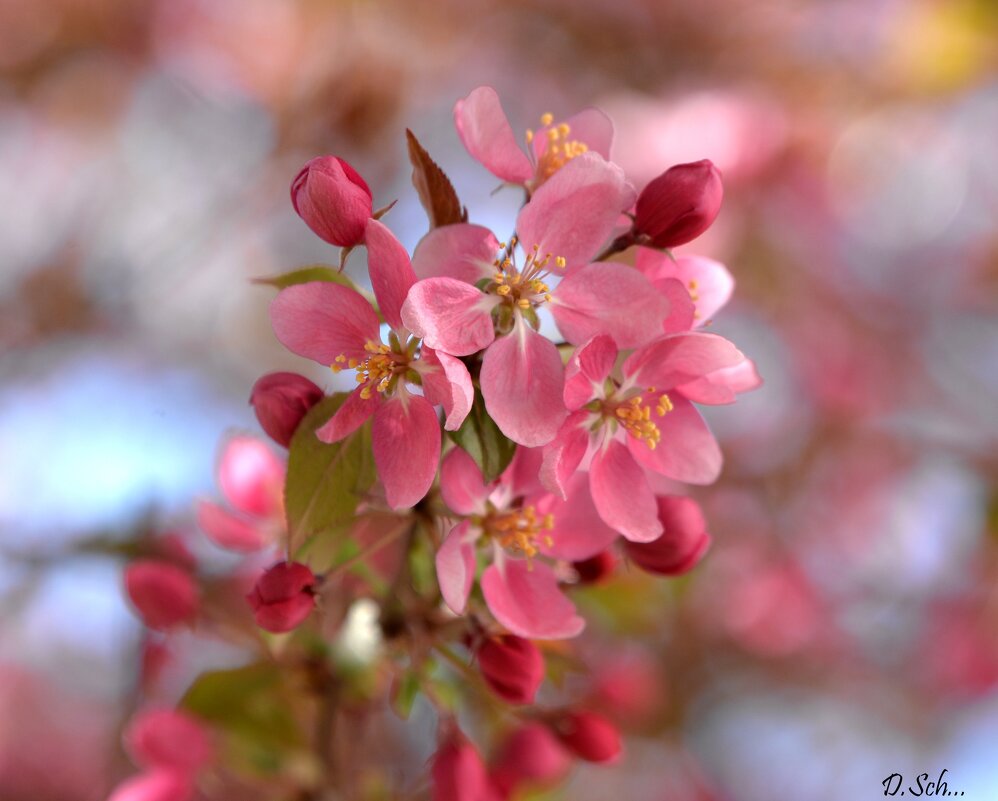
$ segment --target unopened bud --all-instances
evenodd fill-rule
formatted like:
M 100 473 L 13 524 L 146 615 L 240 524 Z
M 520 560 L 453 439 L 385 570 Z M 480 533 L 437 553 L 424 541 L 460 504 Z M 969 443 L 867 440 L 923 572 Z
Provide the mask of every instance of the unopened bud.
M 165 630 L 193 621 L 198 611 L 198 591 L 194 580 L 189 572 L 172 564 L 155 560 L 139 560 L 129 565 L 125 571 L 125 586 L 128 596 L 146 625 L 151 628 Z
M 363 241 L 366 224 L 373 211 L 372 193 L 364 180 L 345 160 L 332 156 L 322 156 L 308 161 L 295 178 L 291 186 L 291 199 L 297 213 L 318 236 L 331 244 L 346 247 L 355 246 Z
M 584 711 L 576 712 L 572 711 L 562 714 L 554 723 L 554 731 L 563 744 L 573 753 L 582 759 L 592 762 L 608 762 L 617 758 L 622 751 L 620 732 L 609 720 L 595 713 Z
M 670 248 L 687 243 L 704 233 L 718 216 L 723 196 L 721 174 L 711 161 L 706 160 L 674 166 L 650 182 L 641 193 L 637 201 L 635 213 L 635 233 L 648 239 L 653 248 Z
M 304 376 L 289 372 L 275 372 L 263 376 L 255 383 L 251 392 L 250 401 L 261 427 L 273 440 L 284 447 L 288 447 L 294 433 L 305 414 L 323 398 L 324 394 L 320 387 Z
M 663 528 L 663 534 L 656 540 L 645 543 L 625 542 L 624 546 L 627 554 L 640 568 L 652 573 L 669 576 L 679 575 L 692 569 L 704 555 L 709 547 L 711 539 L 706 529 L 706 523 L 699 505 L 690 498 L 678 496 L 659 496 L 657 500 L 659 519 Z
M 544 660 L 538 648 L 529 640 L 513 635 L 486 638 L 476 653 L 482 675 L 486 682 L 495 693 L 512 704 L 531 704 L 544 677 Z
M 257 625 L 268 631 L 279 633 L 293 630 L 308 617 L 315 605 L 315 593 L 316 577 L 308 566 L 295 562 L 281 562 L 268 569 L 257 581 L 247 598 L 254 611 L 254 615 Z

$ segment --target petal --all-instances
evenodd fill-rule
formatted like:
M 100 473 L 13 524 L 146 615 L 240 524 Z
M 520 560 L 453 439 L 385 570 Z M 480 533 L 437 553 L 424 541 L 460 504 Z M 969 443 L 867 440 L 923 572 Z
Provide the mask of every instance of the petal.
M 611 234 L 621 212 L 633 205 L 636 194 L 619 167 L 605 160 L 597 153 L 589 152 L 572 159 L 541 186 L 518 215 L 517 230 L 521 245 L 528 254 L 536 244 L 540 253 L 564 257 L 569 268 L 588 263 Z
M 718 370 L 691 382 L 683 384 L 675 389 L 692 402 L 715 405 L 734 402 L 737 394 L 758 388 L 763 383 L 755 365 L 749 358 L 735 366 Z
M 662 335 L 663 324 L 669 313 L 669 301 L 662 293 L 656 292 L 650 281 L 633 268 L 625 265 L 612 263 L 593 263 L 567 275 L 552 293 L 551 310 L 559 329 L 569 342 L 578 344 L 600 334 L 610 335 L 619 348 L 634 348 Z
M 677 394 L 671 397 L 673 407 L 671 411 L 656 420 L 662 439 L 653 451 L 637 439 L 629 439 L 628 446 L 636 461 L 645 468 L 675 480 L 691 484 L 706 485 L 715 482 L 723 465 L 723 457 L 715 438 L 700 414 L 688 400 Z
M 586 429 L 589 413 L 583 409 L 570 414 L 560 430 L 555 440 L 544 449 L 544 457 L 540 472 L 540 479 L 543 486 L 550 491 L 565 497 L 569 480 L 577 471 L 587 452 L 590 439 L 589 433 Z
M 366 243 L 368 251 L 368 267 L 373 289 L 379 308 L 387 323 L 396 331 L 402 327 L 400 311 L 410 288 L 417 280 L 407 252 L 391 231 L 378 220 L 370 219 L 366 225 Z
M 578 141 L 584 143 L 590 151 L 596 152 L 605 159 L 609 160 L 614 131 L 613 123 L 605 113 L 596 108 L 587 108 L 563 121 L 569 126 L 569 141 Z M 540 159 L 546 149 L 548 140 L 546 133 L 550 125 L 537 131 L 533 138 L 532 147 L 536 161 Z
M 259 550 L 267 544 L 268 539 L 264 530 L 259 524 L 242 519 L 214 503 L 202 500 L 197 503 L 197 517 L 198 525 L 213 543 L 224 549 L 240 552 L 251 552 Z
M 485 484 L 481 471 L 472 458 L 461 447 L 454 447 L 444 458 L 441 465 L 440 488 L 444 501 L 450 510 L 459 515 L 485 514 L 485 502 L 492 488 Z
M 568 409 L 573 410 L 579 409 L 594 399 L 604 397 L 604 383 L 609 376 L 618 354 L 618 349 L 609 335 L 598 335 L 576 349 L 566 368 L 563 398 Z
M 636 260 L 636 267 L 655 282 L 667 278 L 673 278 L 680 281 L 694 300 L 696 309 L 696 325 L 702 325 L 714 316 L 729 300 L 734 290 L 734 280 L 727 268 L 720 262 L 700 256 L 688 255 L 673 257 L 666 253 L 648 248 L 640 248 Z
M 474 398 L 474 389 L 468 369 L 462 361 L 446 353 L 436 351 L 424 345 L 419 359 L 415 365 L 422 378 L 424 394 L 431 404 L 443 406 L 446 417 L 445 430 L 457 430 L 465 420 L 472 406 Z
M 551 567 L 535 559 L 530 565 L 526 560 L 501 559 L 499 563 L 489 566 L 483 574 L 480 582 L 487 605 L 498 622 L 513 634 L 533 639 L 559 639 L 577 636 L 585 626 L 585 622 L 576 612 L 575 606 L 559 589 L 557 579 Z
M 194 782 L 192 777 L 184 773 L 172 770 L 155 770 L 128 779 L 117 786 L 107 801 L 187 801 L 194 797 Z
M 533 167 L 527 156 L 519 147 L 508 120 L 502 109 L 497 93 L 491 87 L 483 86 L 474 90 L 465 98 L 457 101 L 454 108 L 454 119 L 458 134 L 469 154 L 495 175 L 505 181 L 523 184 L 533 177 Z
M 663 331 L 667 334 L 678 333 L 692 330 L 696 321 L 696 307 L 688 291 L 682 282 L 675 278 L 660 278 L 651 282 L 653 287 L 668 300 L 670 307 L 669 314 L 663 324 Z
M 401 318 L 406 327 L 430 347 L 454 356 L 466 356 L 481 350 L 489 345 L 495 338 L 491 310 L 501 300 L 495 295 L 486 295 L 474 286 L 452 278 L 440 277 L 421 280 L 412 286 L 402 309 Z
M 505 488 L 510 498 L 516 498 L 539 492 L 542 488 L 539 479 L 539 475 L 544 451 L 540 448 L 517 447 L 512 460 L 499 478 L 499 484 Z
M 388 505 L 394 509 L 411 507 L 424 497 L 432 484 L 438 467 L 441 444 L 440 425 L 432 405 L 424 398 L 406 393 L 386 401 L 374 413 L 372 429 L 372 449 L 379 475 L 385 487 Z
M 600 518 L 591 496 L 588 475 L 580 472 L 570 477 L 567 483 L 567 497 L 562 499 L 550 493 L 536 500 L 535 505 L 540 514 L 552 514 L 554 527 L 548 532 L 551 538 L 551 545 L 541 547 L 542 552 L 554 558 L 570 561 L 580 561 L 594 556 L 609 547 L 617 538 L 617 532 Z
M 496 340 L 485 353 L 480 376 L 480 385 L 487 410 L 502 432 L 518 444 L 533 447 L 544 445 L 553 439 L 567 413 L 562 399 L 564 370 L 560 355 L 552 342 L 531 329 L 519 316 L 511 333 Z
M 223 447 L 218 466 L 219 486 L 224 497 L 237 510 L 252 516 L 264 518 L 276 515 L 280 512 L 286 466 L 284 462 L 274 454 L 266 443 L 254 437 L 238 436 L 229 439 Z
M 437 578 L 444 601 L 455 614 L 463 614 L 475 578 L 476 564 L 474 543 L 479 534 L 469 521 L 464 521 L 451 529 L 438 550 L 435 559 Z
M 326 424 L 318 428 L 315 433 L 319 440 L 325 443 L 332 443 L 340 441 L 354 432 L 373 414 L 383 399 L 379 393 L 371 393 L 370 397 L 366 399 L 361 396 L 362 386 L 352 391 Z
M 623 444 L 612 439 L 605 449 L 594 455 L 590 469 L 590 487 L 594 504 L 602 520 L 630 540 L 644 542 L 656 539 L 662 532 L 662 526 L 658 519 L 656 500 L 642 469 Z
M 412 257 L 412 267 L 419 280 L 434 277 L 450 277 L 472 284 L 491 276 L 495 270 L 494 260 L 499 249 L 499 242 L 490 230 L 480 225 L 459 223 L 437 227 L 430 230 L 417 245 Z
M 380 342 L 378 317 L 368 301 L 356 292 L 344 286 L 329 282 L 312 282 L 286 288 L 271 302 L 270 313 L 273 329 L 279 341 L 292 352 L 327 365 L 332 364 L 338 355 L 362 359 L 368 357 L 363 346 L 368 342 Z
M 717 335 L 696 332 L 668 335 L 636 351 L 624 362 L 623 369 L 624 375 L 635 380 L 639 385 L 654 386 L 660 391 L 667 390 L 723 368 L 735 366 L 744 360 L 745 356 L 729 341 Z

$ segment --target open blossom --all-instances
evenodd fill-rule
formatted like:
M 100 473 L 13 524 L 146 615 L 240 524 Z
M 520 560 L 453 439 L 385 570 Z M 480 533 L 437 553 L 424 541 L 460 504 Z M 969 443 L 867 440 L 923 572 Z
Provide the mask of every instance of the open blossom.
M 297 213 L 319 237 L 333 245 L 349 247 L 360 243 L 364 240 L 365 227 L 373 212 L 372 194 L 366 182 L 346 160 L 332 156 L 312 158 L 300 171 L 293 181 L 290 190 L 293 205 Z
M 472 406 L 473 388 L 466 366 L 450 354 L 437 352 L 409 332 L 401 317 L 401 306 L 416 278 L 407 253 L 387 227 L 371 219 L 366 233 L 371 281 L 380 310 L 391 329 L 386 343 L 382 341 L 377 313 L 363 296 L 346 286 L 327 282 L 308 283 L 285 288 L 271 304 L 272 325 L 279 340 L 293 352 L 329 366 L 335 371 L 354 369 L 358 385 L 326 425 L 316 432 L 320 440 L 331 443 L 343 439 L 372 417 L 373 456 L 391 508 L 409 508 L 423 498 L 433 481 L 439 461 L 441 436 L 434 404 L 442 405 L 447 417 L 445 426 L 449 431 L 458 428 Z M 422 386 L 422 395 L 411 392 L 412 386 Z
M 223 548 L 240 552 L 253 552 L 277 541 L 284 530 L 283 507 L 283 491 L 286 465 L 263 440 L 249 436 L 236 436 L 227 440 L 223 446 L 217 470 L 219 489 L 228 505 L 224 506 L 208 500 L 200 500 L 197 509 L 198 524 L 213 542 Z
M 603 520 L 629 540 L 648 543 L 663 534 L 657 504 L 645 470 L 687 483 L 706 484 L 716 480 L 723 460 L 717 442 L 692 403 L 731 403 L 743 385 L 737 371 L 747 359 L 734 345 L 717 335 L 695 332 L 667 335 L 633 352 L 616 372 L 618 349 L 610 337 L 601 334 L 577 349 L 568 365 L 563 399 L 571 412 L 555 440 L 546 448 L 542 476 L 549 489 L 565 492 L 570 478 L 581 465 L 588 464 L 589 484 L 596 509 Z
M 446 225 L 429 232 L 414 252 L 413 267 L 420 280 L 411 288 L 401 313 L 406 325 L 433 348 L 460 358 L 484 350 L 480 382 L 486 408 L 504 434 L 521 445 L 537 447 L 551 440 L 567 414 L 561 395 L 563 364 L 554 344 L 536 331 L 538 310 L 548 307 L 561 333 L 571 344 L 580 344 L 596 334 L 609 334 L 620 348 L 636 347 L 663 333 L 663 320 L 669 315 L 669 302 L 640 272 L 620 263 L 589 263 L 611 233 L 619 213 L 631 203 L 634 193 L 618 168 L 593 152 L 574 158 L 539 189 L 517 217 L 517 236 L 506 247 L 482 226 L 467 224 Z M 552 272 L 565 275 L 553 289 L 546 282 Z M 517 264 L 517 244 L 521 249 L 523 263 Z

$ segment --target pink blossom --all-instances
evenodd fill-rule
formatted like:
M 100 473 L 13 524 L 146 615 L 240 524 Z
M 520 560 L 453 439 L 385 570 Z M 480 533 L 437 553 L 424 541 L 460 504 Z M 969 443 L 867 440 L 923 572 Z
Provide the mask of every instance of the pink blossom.
M 372 194 L 364 179 L 343 159 L 331 155 L 310 159 L 296 176 L 291 185 L 291 201 L 297 213 L 319 237 L 333 245 L 349 247 L 363 242 L 367 222 L 372 216 Z
M 316 577 L 308 567 L 296 562 L 281 562 L 271 567 L 262 574 L 247 598 L 254 612 L 254 617 L 258 625 L 265 630 L 277 633 L 291 631 L 303 622 L 315 607 L 315 595 Z
M 373 219 L 368 223 L 366 236 L 372 285 L 379 307 L 391 329 L 387 345 L 381 339 L 379 319 L 371 304 L 353 289 L 334 283 L 316 282 L 292 286 L 282 291 L 271 305 L 272 326 L 279 340 L 293 352 L 330 366 L 334 372 L 354 368 L 358 385 L 326 425 L 316 432 L 320 440 L 331 443 L 345 438 L 372 416 L 373 454 L 390 506 L 396 509 L 412 506 L 425 496 L 433 481 L 439 461 L 441 441 L 440 428 L 433 405 L 443 405 L 448 431 L 459 428 L 472 405 L 473 389 L 467 369 L 455 356 L 433 350 L 430 343 L 411 336 L 401 317 L 401 306 L 415 278 L 407 253 L 387 227 Z M 410 386 L 422 386 L 422 395 L 412 393 Z
M 293 435 L 305 414 L 323 398 L 323 391 L 313 382 L 303 376 L 288 372 L 276 372 L 264 375 L 255 383 L 251 392 L 250 402 L 263 429 L 274 441 L 285 447 L 289 447 Z
M 124 735 L 125 745 L 135 763 L 145 768 L 168 770 L 193 775 L 212 760 L 214 752 L 211 741 L 203 725 L 195 718 L 182 710 L 168 709 L 150 709 L 139 713 L 132 719 Z
M 675 256 L 649 248 L 638 248 L 635 265 L 652 283 L 661 292 L 672 301 L 672 319 L 666 333 L 697 328 L 709 322 L 728 301 L 734 291 L 734 279 L 724 265 L 709 258 L 686 254 Z M 679 307 L 683 308 L 682 322 L 677 313 Z M 687 296 L 677 298 L 678 292 Z
M 656 248 L 670 248 L 687 243 L 706 231 L 718 215 L 723 197 L 723 187 L 720 172 L 708 159 L 692 163 L 675 165 L 650 182 L 639 195 L 635 210 L 634 231 L 642 242 L 646 242 Z
M 128 596 L 146 625 L 153 629 L 167 630 L 193 622 L 197 614 L 199 602 L 197 585 L 188 571 L 170 563 L 154 560 L 137 560 L 125 569 L 125 585 Z
M 544 661 L 539 649 L 529 640 L 511 634 L 492 637 L 486 636 L 475 653 L 482 676 L 491 689 L 499 696 L 513 704 L 532 704 L 537 691 L 544 678 Z

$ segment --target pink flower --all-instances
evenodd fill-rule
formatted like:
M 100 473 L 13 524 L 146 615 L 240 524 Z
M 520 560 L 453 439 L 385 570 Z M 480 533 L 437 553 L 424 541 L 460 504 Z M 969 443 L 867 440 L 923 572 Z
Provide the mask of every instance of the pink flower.
M 307 566 L 294 562 L 282 562 L 272 566 L 261 575 L 247 599 L 254 611 L 254 617 L 259 627 L 271 632 L 280 633 L 293 630 L 307 618 L 315 606 L 316 577 Z
M 712 259 L 693 255 L 672 256 L 663 252 L 643 247 L 638 249 L 635 266 L 670 300 L 672 307 L 666 332 L 670 333 L 697 328 L 709 322 L 728 301 L 734 289 L 734 279 L 724 265 Z
M 288 448 L 293 435 L 302 419 L 309 410 L 323 398 L 323 391 L 313 382 L 303 376 L 288 372 L 277 372 L 264 375 L 255 383 L 251 392 L 250 402 L 263 429 L 276 443 Z
M 263 440 L 250 436 L 236 436 L 227 440 L 223 446 L 217 470 L 219 488 L 227 506 L 204 500 L 198 502 L 197 510 L 198 524 L 214 543 L 225 549 L 241 552 L 257 551 L 276 541 L 284 529 L 283 492 L 286 465 Z
M 692 569 L 706 553 L 711 541 L 702 512 L 698 504 L 690 498 L 675 496 L 658 496 L 657 500 L 658 516 L 664 533 L 654 541 L 642 543 L 625 542 L 625 551 L 632 561 L 648 572 L 668 576 L 680 575 Z
M 605 114 L 594 108 L 587 109 L 556 125 L 552 114 L 544 114 L 541 118 L 541 129 L 536 132 L 528 130 L 525 137 L 528 153 L 520 148 L 494 89 L 483 85 L 455 104 L 454 119 L 459 136 L 469 153 L 492 173 L 504 181 L 523 185 L 532 192 L 571 160 L 591 150 L 609 160 L 614 126 Z
M 297 213 L 319 237 L 333 245 L 348 247 L 358 245 L 364 240 L 365 227 L 373 212 L 372 193 L 364 180 L 345 160 L 332 156 L 312 158 L 301 170 L 291 184 L 291 200 Z
M 124 735 L 125 745 L 135 763 L 145 768 L 169 770 L 179 773 L 193 775 L 212 760 L 214 752 L 210 738 L 204 727 L 197 719 L 185 712 L 173 709 L 150 709 L 137 714 L 130 723 Z
M 552 786 L 565 777 L 572 765 L 572 757 L 547 726 L 539 722 L 527 722 L 512 731 L 500 745 L 490 771 L 493 781 L 506 796 L 522 786 L 543 788 Z
M 532 704 L 544 677 L 544 660 L 539 650 L 530 640 L 512 635 L 502 635 L 495 637 L 486 636 L 476 652 L 476 658 L 483 678 L 496 694 L 513 704 Z
M 381 222 L 369 221 L 366 236 L 372 285 L 381 311 L 391 329 L 386 345 L 381 339 L 379 318 L 367 300 L 350 288 L 333 283 L 317 282 L 293 286 L 283 290 L 271 304 L 271 320 L 278 339 L 293 352 L 330 366 L 336 373 L 343 369 L 355 369 L 358 386 L 327 424 L 316 432 L 321 441 L 333 443 L 349 435 L 371 416 L 374 458 L 391 507 L 397 509 L 412 506 L 424 497 L 433 481 L 439 461 L 441 436 L 434 404 L 442 405 L 446 415 L 445 429 L 458 429 L 472 406 L 473 389 L 466 365 L 447 353 L 438 352 L 411 335 L 400 315 L 402 304 L 415 278 L 407 253 L 390 231 Z M 412 393 L 408 387 L 422 385 L 422 395 Z
M 638 198 L 635 211 L 634 231 L 642 241 L 656 248 L 671 248 L 688 242 L 704 233 L 717 218 L 723 197 L 723 187 L 720 172 L 708 159 L 674 166 L 650 182 L 642 191 Z
M 564 745 L 577 756 L 587 761 L 600 763 L 615 761 L 620 754 L 622 749 L 620 734 L 616 726 L 602 716 L 592 712 L 584 711 L 576 712 L 570 711 L 564 713 L 554 721 L 554 731 Z
M 455 730 L 443 739 L 432 759 L 431 771 L 432 801 L 486 801 L 489 797 L 489 782 L 484 763 L 474 746 Z
M 167 630 L 193 622 L 197 614 L 199 602 L 197 585 L 188 571 L 169 563 L 155 560 L 139 560 L 129 565 L 125 571 L 125 585 L 128 596 L 147 626 L 154 629 Z
M 668 335 L 638 349 L 625 360 L 619 372 L 614 369 L 619 350 L 610 337 L 599 335 L 577 349 L 567 367 L 564 396 L 570 414 L 555 440 L 545 450 L 542 478 L 548 488 L 565 494 L 569 481 L 581 465 L 588 464 L 589 484 L 597 513 L 606 523 L 631 541 L 650 542 L 663 534 L 656 501 L 645 471 L 688 483 L 707 484 L 715 480 L 723 463 L 720 449 L 692 402 L 727 403 L 734 401 L 736 390 L 727 383 L 728 371 L 746 362 L 743 354 L 728 341 L 716 335 L 694 332 Z
M 555 345 L 537 332 L 537 311 L 547 305 L 566 340 L 577 345 L 597 334 L 609 334 L 620 347 L 636 347 L 661 334 L 670 303 L 640 272 L 619 263 L 588 263 L 612 231 L 619 213 L 630 203 L 634 193 L 618 168 L 593 152 L 574 159 L 535 193 L 517 217 L 518 236 L 496 257 L 501 245 L 485 227 L 461 223 L 432 230 L 416 249 L 412 263 L 419 280 L 409 292 L 401 313 L 407 327 L 433 348 L 453 356 L 467 356 L 484 350 L 480 384 L 487 411 L 507 437 L 528 448 L 543 445 L 552 439 L 566 414 L 561 394 L 563 366 Z M 545 282 L 550 272 L 565 270 L 565 276 L 553 290 Z M 521 266 L 515 265 L 517 243 L 525 255 Z

